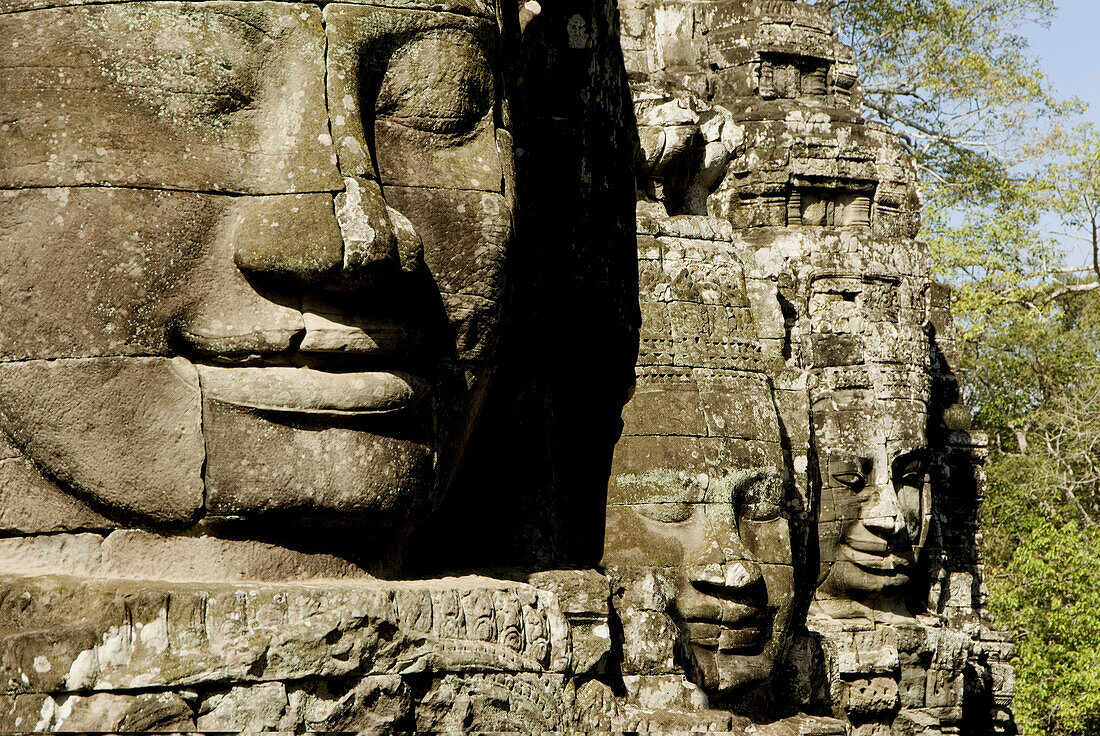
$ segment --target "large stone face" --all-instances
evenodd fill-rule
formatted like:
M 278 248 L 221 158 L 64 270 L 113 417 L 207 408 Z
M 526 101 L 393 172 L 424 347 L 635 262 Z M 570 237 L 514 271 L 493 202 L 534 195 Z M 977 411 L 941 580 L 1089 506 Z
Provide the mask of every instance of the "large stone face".
M 0 222 L 0 337 L 1 429 L 13 441 L 5 472 L 32 494 L 53 486 L 110 520 L 97 523 L 164 529 L 197 523 L 260 525 L 240 534 L 295 534 L 302 523 L 367 530 L 360 558 L 389 565 L 393 536 L 434 507 L 453 476 L 480 407 L 497 351 L 507 254 L 513 237 L 514 153 L 502 121 L 500 20 L 490 7 L 466 3 L 460 15 L 430 3 L 388 9 L 354 4 L 318 8 L 274 3 L 20 4 L 1 14 L 6 115 L 0 134 Z M 24 511 L 5 515 L 23 533 L 67 526 Z

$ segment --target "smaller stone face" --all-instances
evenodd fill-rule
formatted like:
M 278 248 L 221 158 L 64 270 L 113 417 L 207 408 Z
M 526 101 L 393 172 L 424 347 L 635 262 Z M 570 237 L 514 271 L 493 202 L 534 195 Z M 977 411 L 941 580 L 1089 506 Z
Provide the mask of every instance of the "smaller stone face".
M 675 625 L 684 627 L 702 685 L 713 694 L 726 694 L 768 678 L 784 645 L 792 617 L 794 601 L 790 535 L 785 484 L 777 472 L 746 473 L 732 480 L 710 482 L 704 491 L 696 478 L 687 478 L 668 471 L 655 471 L 637 480 L 647 488 L 637 493 L 634 503 L 609 505 L 604 563 L 624 568 L 654 567 L 671 592 L 671 602 L 664 611 L 622 610 L 628 631 L 646 617 L 666 621 L 662 632 L 645 625 L 635 637 L 655 645 L 672 637 Z M 675 657 L 669 655 L 653 661 L 647 671 L 671 671 Z
M 927 443 L 924 430 L 925 414 L 919 412 L 905 431 L 889 434 L 883 415 L 912 411 L 909 406 L 877 401 L 860 390 L 836 391 L 813 404 L 821 481 L 821 507 L 819 513 L 819 541 L 822 576 L 818 595 L 857 599 L 897 593 L 910 581 L 929 523 L 930 508 Z
M 635 394 L 624 410 L 624 436 L 615 450 L 608 500 L 604 563 L 615 568 L 623 591 L 624 671 L 640 675 L 676 672 L 684 660 L 691 675 L 712 695 L 727 696 L 767 681 L 786 645 L 795 603 L 791 521 L 797 502 L 783 459 L 779 418 L 752 325 L 741 262 L 725 242 L 663 237 L 640 241 L 639 283 L 643 310 L 642 343 Z

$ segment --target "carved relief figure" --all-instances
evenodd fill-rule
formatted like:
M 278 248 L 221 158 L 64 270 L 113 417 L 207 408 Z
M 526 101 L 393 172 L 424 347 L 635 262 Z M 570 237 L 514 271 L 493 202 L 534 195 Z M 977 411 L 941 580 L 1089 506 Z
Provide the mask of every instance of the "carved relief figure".
M 825 5 L 782 0 L 610 0 L 578 9 L 530 1 L 503 11 L 487 0 L 356 0 L 352 2 L 0 0 L 0 598 L 17 604 L 0 607 L 0 731 L 171 732 L 718 732 L 780 736 L 906 736 L 987 730 L 977 703 L 1009 704 L 1011 643 L 983 622 L 975 538 L 981 438 L 952 433 L 960 514 L 942 514 L 945 430 L 936 424 L 922 296 L 928 277 L 912 163 L 890 130 L 860 120 L 854 54 L 833 35 Z M 617 288 L 634 277 L 625 152 L 623 73 L 630 77 L 638 138 L 637 291 Z M 636 386 L 611 458 L 615 420 L 637 328 Z M 526 244 L 512 264 L 516 132 L 520 174 Z M 508 300 L 517 313 L 499 366 L 500 308 Z M 448 490 L 454 507 L 472 498 L 470 517 L 443 512 L 422 523 Z M 448 554 L 475 535 L 487 537 L 488 557 Z M 406 543 L 432 563 L 404 565 Z M 504 274 L 523 283 L 506 299 Z M 944 296 L 937 324 L 951 323 Z M 542 515 L 544 526 L 509 521 Z
M 2 76 L 5 117 L 23 122 L 0 127 L 0 247 L 4 262 L 0 311 L 0 430 L 44 479 L 29 480 L 29 506 L 69 494 L 85 505 L 86 526 L 186 527 L 198 521 L 257 522 L 266 530 L 310 524 L 365 530 L 364 549 L 386 530 L 402 528 L 432 508 L 454 472 L 492 365 L 507 249 L 512 238 L 512 151 L 500 117 L 498 18 L 490 5 L 474 2 L 401 2 L 401 9 L 362 5 L 300 6 L 260 2 L 119 3 L 31 10 L 2 17 L 3 38 L 41 40 L 0 51 L 0 66 L 37 71 Z M 25 533 L 64 529 L 64 519 L 29 520 Z

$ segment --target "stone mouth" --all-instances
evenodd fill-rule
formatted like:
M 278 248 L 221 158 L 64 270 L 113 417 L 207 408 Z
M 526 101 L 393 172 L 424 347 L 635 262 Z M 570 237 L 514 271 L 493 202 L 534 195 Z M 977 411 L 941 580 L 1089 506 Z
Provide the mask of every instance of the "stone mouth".
M 745 610 L 737 618 L 723 616 L 719 618 L 692 618 L 685 621 L 691 643 L 696 646 L 723 652 L 742 652 L 757 651 L 765 645 L 770 638 L 771 630 L 771 617 L 766 610 L 738 606 Z
M 873 574 L 886 575 L 902 574 L 907 571 L 910 563 L 907 559 L 893 552 L 887 547 L 883 547 L 881 551 L 869 551 L 844 543 L 841 547 L 843 554 L 843 558 L 862 570 Z
M 427 379 L 409 372 L 393 370 L 350 371 L 338 372 L 299 366 L 255 366 L 229 367 L 198 364 L 197 368 L 203 393 L 209 400 L 249 409 L 317 415 L 346 416 L 392 414 L 402 411 L 416 404 L 430 392 L 431 384 Z

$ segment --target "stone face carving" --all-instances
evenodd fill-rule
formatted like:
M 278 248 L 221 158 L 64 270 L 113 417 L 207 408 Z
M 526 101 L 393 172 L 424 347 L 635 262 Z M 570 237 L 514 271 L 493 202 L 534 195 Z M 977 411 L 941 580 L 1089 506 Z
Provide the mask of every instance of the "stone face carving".
M 930 283 L 912 161 L 889 129 L 862 121 L 853 52 L 834 39 L 825 8 L 789 0 L 631 0 L 503 6 L 478 0 L 382 0 L 328 3 L 0 0 L 0 556 L 0 731 L 721 732 L 775 736 L 1011 734 L 1012 641 L 986 619 L 977 542 L 984 439 L 969 430 L 954 365 L 948 291 Z
M 911 403 L 870 401 L 858 390 L 850 389 L 822 397 L 814 406 L 814 426 L 821 477 L 821 497 L 818 517 L 822 576 L 818 589 L 819 595 L 859 599 L 877 595 L 897 594 L 915 574 L 916 562 L 929 526 L 930 492 L 928 473 L 928 449 L 923 431 L 899 432 L 889 439 L 883 429 L 890 426 L 892 417 L 903 417 L 914 408 Z
M 113 521 L 160 528 L 220 520 L 358 527 L 377 535 L 404 527 L 435 504 L 453 474 L 493 361 L 506 255 L 512 238 L 512 145 L 500 120 L 498 17 L 488 7 L 470 6 L 463 15 L 437 12 L 437 3 L 396 8 L 336 4 L 323 9 L 266 3 L 123 3 L 29 10 L 0 17 L 6 44 L 4 106 L 12 120 L 2 131 L 4 289 L 0 321 L 0 424 L 14 446 L 55 485 Z M 27 533 L 46 530 L 30 518 L 14 526 Z
M 634 617 L 649 624 L 624 631 L 624 650 L 631 675 L 645 676 L 687 668 L 713 697 L 737 694 L 769 679 L 786 646 L 795 608 L 791 521 L 797 503 L 784 460 L 779 421 L 759 344 L 754 341 L 741 264 L 726 244 L 714 241 L 653 237 L 640 239 L 640 285 L 643 320 L 636 390 L 624 413 L 624 430 L 611 469 L 604 562 L 623 587 L 621 615 L 629 628 Z M 663 638 L 681 651 L 643 652 Z M 642 592 L 648 585 L 657 588 L 649 596 Z
M 647 321 L 648 241 L 695 236 L 730 254 L 747 298 L 747 337 L 759 344 L 760 368 L 770 379 L 785 453 L 782 468 L 793 476 L 795 497 L 812 516 L 817 537 L 808 548 L 794 545 L 794 598 L 812 597 L 805 631 L 796 631 L 773 688 L 808 711 L 832 713 L 858 734 L 898 733 L 993 732 L 1009 720 L 998 705 L 989 706 L 987 685 L 963 684 L 966 671 L 992 671 L 979 598 L 965 597 L 968 623 L 944 599 L 952 569 L 959 570 L 958 589 L 978 566 L 972 533 L 977 502 L 964 501 L 950 522 L 941 510 L 960 502 L 980 474 L 971 439 L 945 433 L 940 413 L 959 400 L 949 358 L 951 333 L 929 274 L 926 249 L 913 239 L 920 224 L 913 164 L 892 132 L 861 120 L 852 53 L 831 38 L 827 16 L 817 7 L 780 0 L 775 2 L 621 3 L 626 58 L 639 126 L 639 233 L 643 313 L 638 385 L 655 356 L 672 366 L 710 365 L 678 341 L 676 321 Z M 668 435 L 654 448 L 677 448 L 683 393 L 666 384 L 662 398 L 637 393 L 624 414 L 628 434 Z M 609 545 L 625 546 L 610 534 L 617 511 L 614 475 L 609 508 Z M 684 665 L 678 670 L 716 696 L 715 686 Z M 634 555 L 662 558 L 658 544 L 635 546 Z M 633 406 L 664 406 L 664 413 L 649 409 L 633 430 Z M 709 324 L 697 318 L 693 326 L 700 345 L 706 344 Z M 709 721 L 703 705 L 673 707 Z M 800 557 L 818 572 L 798 576 Z M 698 443 L 705 448 L 715 427 L 708 426 Z M 690 454 L 679 450 L 675 458 L 690 468 Z M 739 423 L 753 425 L 744 404 Z M 616 451 L 628 457 L 627 436 Z M 736 710 L 752 703 L 728 701 Z

